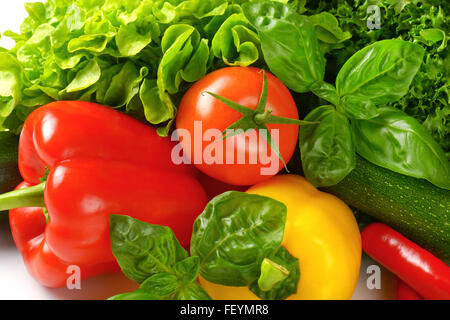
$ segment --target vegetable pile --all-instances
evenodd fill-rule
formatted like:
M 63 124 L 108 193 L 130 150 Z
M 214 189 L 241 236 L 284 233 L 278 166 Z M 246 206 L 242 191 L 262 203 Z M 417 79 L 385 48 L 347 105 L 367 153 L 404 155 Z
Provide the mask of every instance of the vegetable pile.
M 450 135 L 448 29 L 448 5 L 432 1 L 419 1 L 191 0 L 52 0 L 26 4 L 29 15 L 18 33 L 4 32 L 17 42 L 11 50 L 0 48 L 0 191 L 0 211 L 9 209 L 12 236 L 32 277 L 47 287 L 65 286 L 68 266 L 80 266 L 82 279 L 119 270 L 141 286 L 137 291 L 118 295 L 110 299 L 351 299 L 360 273 L 361 249 L 396 275 L 398 299 L 450 299 Z

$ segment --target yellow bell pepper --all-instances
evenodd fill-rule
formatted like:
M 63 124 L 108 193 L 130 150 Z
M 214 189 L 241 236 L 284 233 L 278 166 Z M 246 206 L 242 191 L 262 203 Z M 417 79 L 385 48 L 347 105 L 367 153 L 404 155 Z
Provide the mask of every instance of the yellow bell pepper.
M 303 299 L 313 300 L 320 299 L 351 299 L 359 277 L 361 257 L 361 240 L 358 225 L 350 209 L 344 202 L 332 195 L 322 192 L 317 189 L 304 178 L 296 175 L 279 175 L 252 187 L 246 192 L 266 196 L 284 203 L 287 207 L 287 216 L 284 236 L 282 244 L 290 254 L 299 259 L 300 275 L 297 292 L 287 298 L 296 300 Z M 200 277 L 200 283 L 212 298 L 218 300 L 253 300 L 260 299 L 246 287 L 233 287 L 214 284 Z

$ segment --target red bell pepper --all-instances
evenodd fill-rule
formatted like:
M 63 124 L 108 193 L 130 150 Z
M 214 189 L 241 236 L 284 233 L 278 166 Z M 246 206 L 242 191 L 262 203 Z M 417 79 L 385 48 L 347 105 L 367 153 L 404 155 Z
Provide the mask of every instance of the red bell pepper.
M 0 196 L 0 210 L 10 209 L 10 223 L 13 237 L 31 275 L 42 284 L 49 287 L 60 287 L 65 285 L 68 278 L 67 267 L 74 265 L 80 267 L 82 279 L 119 269 L 111 251 L 108 229 L 109 214 L 125 214 L 150 223 L 170 226 L 182 245 L 188 245 L 194 220 L 207 203 L 205 191 L 196 179 L 190 166 L 175 166 L 170 158 L 174 143 L 157 135 L 154 129 L 113 109 L 90 103 L 80 102 L 57 102 L 39 108 L 32 113 L 26 121 L 21 136 L 19 146 L 19 166 L 25 182 L 18 186 L 18 190 Z M 48 168 L 49 173 L 45 183 L 39 183 Z M 49 218 L 47 223 L 42 208 L 44 204 Z
M 411 241 L 396 231 L 384 224 L 380 223 L 373 223 L 363 229 L 361 236 L 363 249 L 368 255 L 388 269 L 408 285 L 425 299 L 450 300 L 450 269 L 445 263 L 429 252 Z

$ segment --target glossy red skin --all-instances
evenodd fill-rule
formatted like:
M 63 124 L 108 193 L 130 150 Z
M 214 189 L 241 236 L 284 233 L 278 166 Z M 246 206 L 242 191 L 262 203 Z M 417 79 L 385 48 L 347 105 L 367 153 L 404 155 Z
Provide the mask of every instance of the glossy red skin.
M 415 291 L 402 281 L 400 279 L 396 278 L 396 300 L 423 300 L 423 298 Z
M 176 144 L 169 139 L 158 136 L 155 129 L 135 119 L 124 115 L 116 110 L 93 103 L 77 101 L 61 101 L 48 104 L 37 109 L 27 118 L 22 131 L 19 144 L 19 168 L 23 179 L 37 185 L 45 172 L 45 167 L 52 168 L 59 162 L 64 160 L 82 157 L 89 157 L 116 160 L 148 166 L 173 169 L 185 172 L 194 172 L 193 167 L 182 164 L 176 166 L 171 159 L 171 152 Z
M 374 223 L 364 228 L 361 234 L 363 250 L 370 256 L 384 266 L 398 277 L 419 294 L 426 299 L 450 300 L 450 268 L 442 261 L 423 248 L 419 246 L 388 226 L 381 223 Z
M 28 187 L 39 183 L 45 167 L 49 168 L 45 191 L 45 203 L 50 218 L 47 225 L 41 208 L 23 208 L 10 210 L 10 223 L 13 237 L 31 275 L 40 283 L 49 287 L 63 287 L 69 275 L 66 271 L 68 266 L 77 264 L 81 269 L 81 278 L 85 279 L 92 276 L 120 270 L 111 252 L 108 228 L 109 214 L 124 214 L 149 223 L 169 226 L 185 248 L 189 245 L 194 220 L 203 210 L 207 202 L 206 193 L 193 174 L 194 170 L 186 165 L 176 166 L 169 160 L 174 143 L 157 136 L 155 130 L 131 118 L 102 106 L 77 102 L 49 104 L 38 109 L 26 120 L 19 146 L 19 164 L 25 181 L 18 188 Z M 94 121 L 99 120 L 96 132 Z
M 44 234 L 46 223 L 42 208 L 20 208 L 10 210 L 9 217 L 13 238 L 23 258 L 25 264 L 31 276 L 44 286 L 55 288 L 65 286 L 67 279 L 70 275 L 67 270 L 71 263 L 61 261 L 49 248 L 44 238 Z M 81 272 L 81 279 L 84 279 L 106 273 L 120 271 L 120 267 L 113 261 L 100 265 L 93 264 L 79 265 Z M 31 186 L 28 182 L 22 182 L 16 189 L 25 188 Z
M 176 129 L 186 129 L 191 133 L 190 150 L 187 142 L 180 138 L 183 149 L 188 158 L 194 160 L 194 121 L 202 121 L 203 133 L 207 130 L 212 128 L 222 131 L 241 118 L 241 114 L 204 92 L 209 91 L 245 106 L 256 109 L 262 91 L 263 75 L 262 70 L 252 67 L 228 67 L 212 72 L 194 84 L 184 96 L 180 104 L 176 121 Z M 200 164 L 195 164 L 198 169 L 217 180 L 233 185 L 252 185 L 272 177 L 268 175 L 261 175 L 260 168 L 268 166 L 263 164 L 259 161 L 255 164 L 225 164 L 208 164 L 204 162 Z M 268 81 L 268 96 L 266 108 L 271 109 L 273 115 L 298 119 L 298 113 L 296 105 L 289 91 L 282 82 L 270 73 L 266 73 Z M 279 150 L 286 163 L 290 160 L 294 152 L 298 139 L 298 125 L 288 125 L 271 124 L 267 125 L 269 130 L 280 129 Z M 258 139 L 259 144 L 245 147 L 246 160 L 250 154 L 258 153 L 261 148 L 270 148 L 263 139 Z M 228 139 L 233 139 L 236 147 L 236 141 L 244 139 L 242 134 Z M 282 161 L 278 158 L 278 172 L 284 168 Z M 212 142 L 203 142 L 203 150 Z
M 184 248 L 189 244 L 193 223 L 198 214 L 202 212 L 207 201 L 205 192 L 199 182 L 189 174 L 177 173 L 110 160 L 84 159 L 75 159 L 61 162 L 52 169 L 47 180 L 45 194 L 45 202 L 50 218 L 47 224 L 40 208 L 25 208 L 10 210 L 10 221 L 12 233 L 17 246 L 21 252 L 28 268 L 33 277 L 45 286 L 54 287 L 64 286 L 68 277 L 66 270 L 68 265 L 77 265 L 81 267 L 82 279 L 98 274 L 119 270 L 111 251 L 108 229 L 108 219 L 110 214 L 124 214 L 148 223 L 170 226 Z M 21 187 L 31 185 L 25 182 Z
M 207 195 L 208 201 L 221 194 L 228 191 L 236 191 L 245 192 L 250 186 L 242 186 L 230 185 L 215 179 L 199 171 L 197 178 L 200 183 L 204 188 Z

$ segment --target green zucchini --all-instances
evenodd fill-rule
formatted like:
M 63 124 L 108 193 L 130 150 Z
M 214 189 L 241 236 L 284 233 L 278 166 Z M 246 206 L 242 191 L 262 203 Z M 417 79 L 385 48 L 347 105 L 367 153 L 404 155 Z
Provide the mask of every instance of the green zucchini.
M 448 263 L 450 259 L 450 191 L 439 188 L 424 180 L 410 177 L 379 167 L 358 156 L 356 167 L 345 179 L 335 186 L 323 188 L 325 192 L 329 192 L 339 197 L 349 205 L 358 209 L 379 221 L 389 225 L 411 240 L 420 245 Z
M 12 133 L 6 132 L 0 132 L 0 194 L 13 190 L 22 180 L 19 172 L 18 165 L 18 137 Z M 0 212 L 0 218 L 6 216 L 3 212 Z

